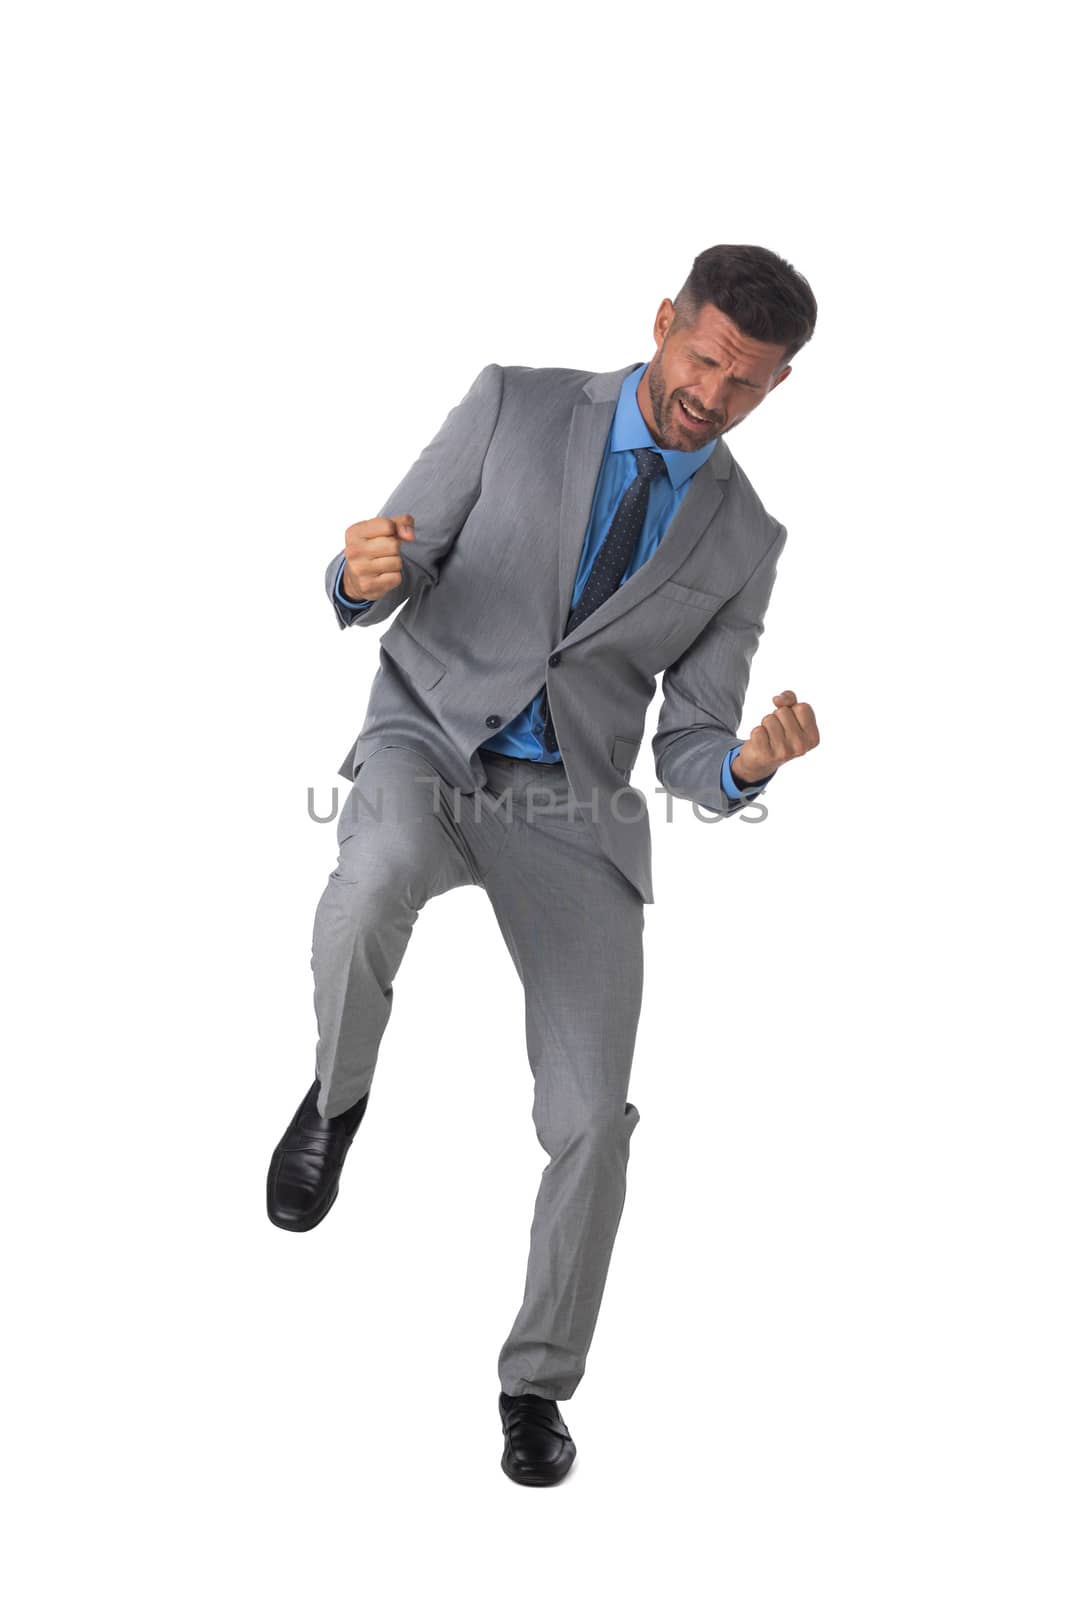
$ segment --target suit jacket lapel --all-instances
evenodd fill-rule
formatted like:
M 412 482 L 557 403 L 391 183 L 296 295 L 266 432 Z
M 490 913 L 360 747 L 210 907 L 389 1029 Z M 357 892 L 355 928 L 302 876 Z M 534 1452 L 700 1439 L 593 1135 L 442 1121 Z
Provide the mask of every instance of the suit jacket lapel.
M 570 611 L 571 596 L 592 509 L 593 499 L 623 379 L 644 363 L 637 362 L 612 373 L 594 374 L 583 387 L 585 396 L 573 408 L 563 476 L 559 553 L 559 635 L 561 639 Z M 725 497 L 720 482 L 729 476 L 732 456 L 722 438 L 710 457 L 694 475 L 680 507 L 671 521 L 656 551 L 641 568 L 569 635 L 567 640 L 581 638 L 620 616 L 659 586 L 688 556 L 707 529 Z
M 615 411 L 618 389 L 629 368 L 616 375 L 618 382 L 614 396 L 591 401 L 579 400 L 573 409 L 563 477 L 559 550 L 559 619 L 558 630 L 561 636 L 570 612 L 570 598 L 592 509 L 594 494 Z

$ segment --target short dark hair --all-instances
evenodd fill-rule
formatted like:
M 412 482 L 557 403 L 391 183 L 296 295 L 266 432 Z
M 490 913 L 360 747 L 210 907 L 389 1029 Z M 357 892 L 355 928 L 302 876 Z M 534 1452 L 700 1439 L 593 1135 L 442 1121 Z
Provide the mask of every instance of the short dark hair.
M 698 255 L 673 305 L 683 327 L 693 322 L 708 302 L 729 317 L 746 336 L 761 342 L 785 345 L 784 366 L 811 337 L 816 324 L 817 304 L 808 281 L 785 260 L 767 248 L 754 245 L 714 245 Z

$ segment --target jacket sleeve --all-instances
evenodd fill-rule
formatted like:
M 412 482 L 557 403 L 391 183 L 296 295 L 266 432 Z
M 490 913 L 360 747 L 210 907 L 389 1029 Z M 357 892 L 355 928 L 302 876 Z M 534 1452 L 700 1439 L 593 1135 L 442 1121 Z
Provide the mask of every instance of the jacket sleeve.
M 745 788 L 740 799 L 731 797 L 723 787 L 723 762 L 738 743 L 738 731 L 753 658 L 763 629 L 763 621 L 774 583 L 778 559 L 787 537 L 785 527 L 774 522 L 776 533 L 769 547 L 744 585 L 717 613 L 680 658 L 665 670 L 662 681 L 663 703 L 652 745 L 656 777 L 669 793 L 725 814 L 740 810 L 757 787 Z
M 437 585 L 440 567 L 479 496 L 484 460 L 499 417 L 503 389 L 504 369 L 493 362 L 481 371 L 462 400 L 450 411 L 440 429 L 376 514 L 394 518 L 408 512 L 414 519 L 415 540 L 401 541 L 402 583 L 357 611 L 337 599 L 335 585 L 345 558 L 343 551 L 330 562 L 325 575 L 326 590 L 340 627 L 378 625 L 422 587 Z

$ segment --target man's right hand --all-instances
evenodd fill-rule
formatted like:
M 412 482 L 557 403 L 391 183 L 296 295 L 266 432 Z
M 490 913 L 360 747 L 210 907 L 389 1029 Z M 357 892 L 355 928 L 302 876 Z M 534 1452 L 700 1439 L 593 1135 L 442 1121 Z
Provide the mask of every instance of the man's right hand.
M 400 584 L 403 577 L 400 542 L 415 539 L 414 520 L 408 513 L 396 518 L 379 517 L 351 525 L 345 533 L 345 562 L 341 583 L 344 594 L 353 601 L 376 600 Z

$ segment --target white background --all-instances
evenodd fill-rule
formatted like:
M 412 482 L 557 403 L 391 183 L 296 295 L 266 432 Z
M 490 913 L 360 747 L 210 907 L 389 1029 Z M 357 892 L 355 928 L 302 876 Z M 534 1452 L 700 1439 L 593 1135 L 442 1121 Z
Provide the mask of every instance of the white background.
M 1064 268 L 1054 229 L 1057 70 L 1039 6 L 641 7 L 58 6 L 13 7 L 1 50 L 5 161 L 4 512 L 6 1197 L 12 1594 L 421 1596 L 451 1582 L 470 1595 L 789 1598 L 1064 1595 L 1064 1095 L 1059 1035 L 1062 530 L 1056 465 Z M 496 1358 L 521 1298 L 530 1216 L 544 1155 L 533 1134 L 520 987 L 483 894 L 459 891 L 426 907 L 399 977 L 371 1105 L 328 1222 L 307 1236 L 271 1228 L 263 1202 L 269 1154 L 314 1074 L 309 933 L 335 834 L 307 817 L 309 785 L 324 804 L 360 723 L 378 652 L 374 632 L 338 630 L 321 583 L 348 523 L 373 513 L 487 361 L 611 370 L 652 355 L 651 321 L 700 250 L 718 241 L 768 244 L 808 275 L 820 303 L 818 332 L 788 381 L 730 440 L 767 507 L 790 531 L 751 680 L 743 736 L 787 686 L 816 708 L 823 743 L 774 779 L 764 824 L 665 822 L 646 739 L 634 778 L 650 797 L 655 862 L 627 1203 L 585 1380 L 563 1409 L 580 1455 L 563 1486 L 531 1494 L 501 1473 Z

